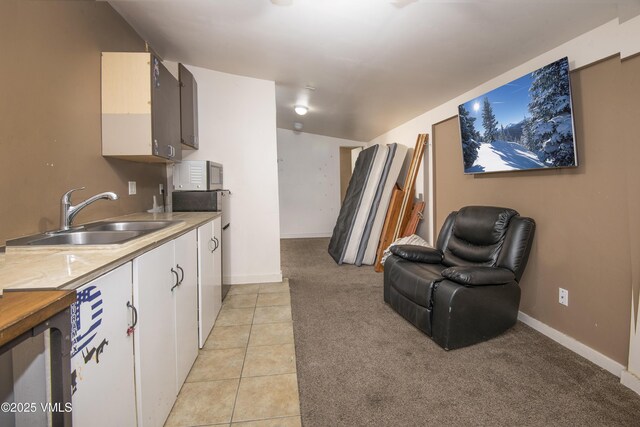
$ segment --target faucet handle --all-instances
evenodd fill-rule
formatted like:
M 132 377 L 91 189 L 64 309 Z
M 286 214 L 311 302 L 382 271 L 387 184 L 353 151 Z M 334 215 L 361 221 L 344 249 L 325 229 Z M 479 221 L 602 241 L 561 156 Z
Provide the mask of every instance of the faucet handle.
M 73 192 L 80 190 L 83 190 L 87 187 L 82 187 L 78 188 L 72 189 L 63 194 L 63 195 L 61 199 L 63 203 L 70 203 L 70 197 Z

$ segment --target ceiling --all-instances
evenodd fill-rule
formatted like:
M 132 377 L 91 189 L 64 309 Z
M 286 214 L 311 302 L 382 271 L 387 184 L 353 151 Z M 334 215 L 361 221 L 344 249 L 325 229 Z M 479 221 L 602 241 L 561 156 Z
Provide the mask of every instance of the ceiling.
M 304 132 L 362 141 L 367 141 L 556 46 L 617 17 L 619 13 L 618 2 L 603 0 L 290 0 L 109 0 L 111 4 L 164 59 L 234 74 L 276 81 L 277 127 L 293 129 L 294 122 L 302 123 Z M 292 107 L 297 104 L 308 104 L 309 112 L 304 118 L 295 114 Z M 624 0 L 627 5 L 639 0 Z

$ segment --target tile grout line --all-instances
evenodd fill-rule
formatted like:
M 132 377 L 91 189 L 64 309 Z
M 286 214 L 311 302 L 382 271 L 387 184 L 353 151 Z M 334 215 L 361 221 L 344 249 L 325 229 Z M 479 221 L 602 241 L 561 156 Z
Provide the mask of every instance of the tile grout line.
M 242 374 L 246 361 L 250 338 L 253 327 L 253 321 L 255 317 L 255 305 L 251 321 L 249 332 L 249 336 L 246 343 L 242 366 L 240 372 L 240 377 L 238 380 L 238 387 L 236 391 L 236 394 L 233 405 L 230 419 L 229 424 L 233 423 L 234 416 L 241 383 L 242 379 Z M 256 304 L 257 302 L 258 294 L 256 294 Z
M 297 370 L 292 372 L 286 372 L 270 374 L 266 374 L 240 377 L 226 378 L 208 379 L 193 381 L 189 381 L 188 385 L 189 384 L 201 383 L 214 382 L 219 382 L 232 380 L 246 378 L 259 378 L 277 376 L 286 375 L 297 374 Z
M 281 419 L 292 418 L 299 418 L 301 421 L 301 414 L 297 414 L 299 415 L 291 415 L 279 416 L 264 418 L 259 418 L 241 421 L 240 421 L 236 423 L 231 423 L 231 425 L 239 423 L 251 423 L 261 421 L 277 420 Z

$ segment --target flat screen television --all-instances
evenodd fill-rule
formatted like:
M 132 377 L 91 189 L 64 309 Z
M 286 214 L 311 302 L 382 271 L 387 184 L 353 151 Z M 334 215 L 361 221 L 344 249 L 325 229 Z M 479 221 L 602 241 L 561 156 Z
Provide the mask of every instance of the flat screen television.
M 576 148 L 574 134 L 568 59 L 565 57 L 458 106 L 464 170 L 467 174 L 567 167 L 577 167 Z

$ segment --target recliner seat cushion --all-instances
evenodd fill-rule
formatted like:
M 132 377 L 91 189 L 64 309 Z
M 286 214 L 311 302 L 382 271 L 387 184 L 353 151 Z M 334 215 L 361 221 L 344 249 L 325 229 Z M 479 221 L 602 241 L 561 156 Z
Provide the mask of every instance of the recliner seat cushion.
M 501 249 L 511 219 L 518 214 L 515 210 L 506 208 L 469 206 L 461 209 L 456 215 L 451 234 L 444 252 L 443 264 L 447 266 L 494 266 Z
M 427 264 L 408 261 L 397 257 L 392 263 L 385 263 L 385 269 L 386 275 L 392 287 L 399 293 L 411 301 L 421 306 L 426 307 L 430 306 L 431 297 L 433 285 L 443 279 L 441 272 L 445 267 L 440 264 Z

